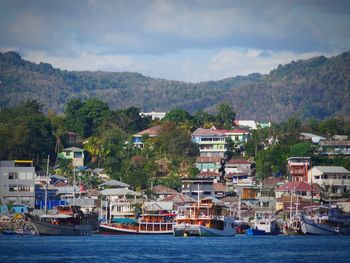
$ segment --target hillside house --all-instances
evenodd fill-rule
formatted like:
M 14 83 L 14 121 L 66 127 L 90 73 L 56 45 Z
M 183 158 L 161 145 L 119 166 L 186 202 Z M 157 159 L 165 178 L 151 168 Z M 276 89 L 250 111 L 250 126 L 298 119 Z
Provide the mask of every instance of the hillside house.
M 350 190 L 350 171 L 345 168 L 341 166 L 315 166 L 308 171 L 308 182 L 316 183 L 327 190 L 333 196 L 340 196 L 344 193 Z
M 294 182 L 295 181 L 308 181 L 308 171 L 310 167 L 311 159 L 310 157 L 291 157 L 287 159 L 287 173 L 289 176 L 289 180 Z
M 143 140 L 144 136 L 148 136 L 149 138 L 153 138 L 159 136 L 161 128 L 160 124 L 156 126 L 152 127 L 144 130 L 133 135 L 133 142 L 134 146 L 141 148 L 145 147 L 144 146 L 144 142 Z

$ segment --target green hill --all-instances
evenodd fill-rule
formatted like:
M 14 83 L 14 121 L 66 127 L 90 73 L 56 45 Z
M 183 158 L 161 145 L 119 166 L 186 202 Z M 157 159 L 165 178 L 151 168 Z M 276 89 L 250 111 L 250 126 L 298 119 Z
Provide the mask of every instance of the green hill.
M 62 113 L 64 105 L 69 99 L 76 98 L 85 99 L 91 97 L 95 97 L 107 102 L 114 109 L 135 106 L 144 111 L 156 110 L 165 111 L 174 108 L 180 108 L 192 112 L 201 109 L 212 111 L 219 102 L 231 102 L 237 113 L 237 118 L 246 118 L 260 120 L 280 121 L 285 118 L 294 115 L 304 118 L 312 117 L 322 119 L 338 115 L 350 115 L 350 53 L 346 52 L 332 58 L 319 57 L 290 63 L 279 67 L 266 75 L 256 73 L 245 76 L 239 76 L 222 80 L 197 83 L 189 83 L 159 79 L 144 76 L 138 73 L 124 73 L 77 71 L 69 71 L 57 69 L 46 63 L 36 64 L 23 60 L 17 52 L 0 53 L 0 88 L 1 92 L 0 103 L 1 108 L 16 105 L 20 102 L 29 99 L 34 99 L 44 104 L 46 109 L 51 109 Z

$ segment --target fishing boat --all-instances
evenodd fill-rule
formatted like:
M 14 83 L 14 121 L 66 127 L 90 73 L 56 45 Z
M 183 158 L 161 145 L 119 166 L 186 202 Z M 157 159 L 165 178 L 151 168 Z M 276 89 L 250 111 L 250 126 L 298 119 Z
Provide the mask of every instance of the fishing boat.
M 335 205 L 323 205 L 311 208 L 304 214 L 301 223 L 301 229 L 303 234 L 324 235 L 350 235 L 350 213 L 344 213 L 342 209 Z
M 99 229 L 100 233 L 104 234 L 127 235 L 164 235 L 173 233 L 173 229 L 174 219 L 177 214 L 167 213 L 162 214 L 145 214 L 141 216 L 138 220 L 130 218 L 114 218 L 109 222 L 100 222 Z
M 269 235 L 278 234 L 279 232 L 277 224 L 277 219 L 274 214 L 274 213 L 270 212 L 266 212 L 256 211 L 255 214 L 254 226 L 246 231 L 246 235 L 250 236 L 259 235 Z
M 202 201 L 197 203 L 190 206 L 184 206 L 179 208 L 179 212 L 175 220 L 175 224 L 173 228 L 173 232 L 174 236 L 216 236 L 214 237 L 226 236 L 226 237 L 235 235 L 235 222 L 234 217 L 222 215 L 222 206 L 215 204 L 209 199 L 203 199 Z
M 96 230 L 97 218 L 97 214 L 93 212 L 85 213 L 81 210 L 79 206 L 56 206 L 56 213 L 37 215 L 27 214 L 27 216 L 31 221 L 36 231 L 40 235 L 68 236 L 92 235 L 90 234 Z

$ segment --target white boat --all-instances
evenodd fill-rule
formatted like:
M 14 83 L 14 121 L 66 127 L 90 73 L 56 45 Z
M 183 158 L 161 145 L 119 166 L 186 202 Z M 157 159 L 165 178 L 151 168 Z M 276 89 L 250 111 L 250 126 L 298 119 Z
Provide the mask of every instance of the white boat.
M 320 206 L 313 209 L 308 212 L 311 214 L 304 214 L 301 223 L 301 229 L 303 234 L 324 235 L 350 235 L 350 213 L 344 213 L 339 207 L 327 205 L 328 206 Z
M 200 236 L 213 237 L 226 236 L 226 237 L 235 235 L 235 224 L 234 217 L 221 215 L 221 207 L 212 203 L 210 199 L 205 199 L 199 204 L 195 204 L 191 206 L 185 206 L 179 208 L 179 212 L 175 219 L 175 224 L 173 227 L 173 232 L 174 236 Z

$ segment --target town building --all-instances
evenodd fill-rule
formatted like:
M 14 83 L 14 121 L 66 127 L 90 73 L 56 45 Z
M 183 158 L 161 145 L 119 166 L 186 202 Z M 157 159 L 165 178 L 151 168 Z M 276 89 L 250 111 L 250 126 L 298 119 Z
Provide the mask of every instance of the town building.
M 156 126 L 146 129 L 133 135 L 133 142 L 134 146 L 141 148 L 143 148 L 145 143 L 143 140 L 145 136 L 148 136 L 148 138 L 153 138 L 159 136 L 161 128 L 161 126 L 160 125 L 156 125 Z
M 173 194 L 175 194 L 178 192 L 175 190 L 162 185 L 155 185 L 152 190 L 155 195 L 157 201 L 158 200 L 163 199 Z
M 16 160 L 12 161 L 0 161 L 0 197 L 1 203 L 5 205 L 22 204 L 30 207 L 34 207 L 35 201 L 35 169 L 32 161 L 28 160 Z
M 275 191 L 276 198 L 278 198 L 285 195 L 289 195 L 291 194 L 300 196 L 304 198 L 309 199 L 313 198 L 318 199 L 320 198 L 320 187 L 317 183 L 316 185 L 315 183 L 311 185 L 311 183 L 304 181 L 295 181 L 291 182 L 288 182 L 278 187 Z
M 341 166 L 314 166 L 308 172 L 308 181 L 311 183 L 316 183 L 327 190 L 333 196 L 340 196 L 344 193 L 350 190 L 350 171 L 345 168 Z
M 319 141 L 326 140 L 326 138 L 321 136 L 310 133 L 300 133 L 300 135 L 299 139 L 301 140 L 312 141 L 312 142 L 317 144 L 321 142 Z
M 205 178 L 207 179 L 199 178 L 194 178 L 192 179 L 182 179 L 182 185 L 181 192 L 196 200 L 199 198 L 200 199 L 211 196 L 215 196 L 215 192 L 213 187 L 214 181 L 216 184 L 216 179 Z
M 350 155 L 350 141 L 348 140 L 335 140 L 331 141 L 327 140 L 325 141 L 321 141 L 319 144 L 320 148 L 319 149 L 319 153 L 322 155 L 326 155 L 330 156 L 335 155 Z
M 157 112 L 154 111 L 150 112 L 141 112 L 140 115 L 141 117 L 148 116 L 146 117 L 151 117 L 152 121 L 153 120 L 159 119 L 160 120 L 164 118 L 167 112 Z
M 80 148 L 76 147 L 70 147 L 63 150 L 58 154 L 58 158 L 68 160 L 72 160 L 72 164 L 75 168 L 76 167 L 84 166 L 84 150 Z
M 219 173 L 219 169 L 222 167 L 223 163 L 223 159 L 219 156 L 200 156 L 196 158 L 196 167 L 199 171 L 204 172 L 214 172 Z
M 227 139 L 231 139 L 237 146 L 241 145 L 247 142 L 250 137 L 250 132 L 246 130 L 241 129 L 223 130 L 218 130 L 214 126 L 210 129 L 197 128 L 192 134 L 192 141 L 198 145 L 200 152 L 200 156 L 206 157 L 211 156 L 218 156 L 224 159 L 227 149 Z
M 311 158 L 309 157 L 291 157 L 287 159 L 287 173 L 289 176 L 289 181 L 308 181 L 308 171 L 310 167 L 311 162 Z

